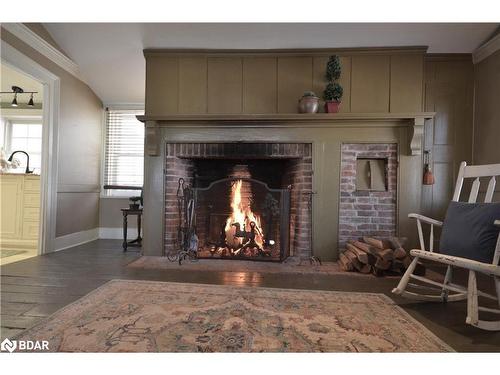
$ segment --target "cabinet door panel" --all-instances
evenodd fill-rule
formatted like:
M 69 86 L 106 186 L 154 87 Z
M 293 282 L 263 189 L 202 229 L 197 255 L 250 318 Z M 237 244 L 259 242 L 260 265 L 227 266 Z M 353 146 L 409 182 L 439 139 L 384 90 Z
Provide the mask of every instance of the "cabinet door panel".
M 24 207 L 39 207 L 40 205 L 40 194 L 26 193 L 24 195 Z
M 39 192 L 40 190 L 40 178 L 38 177 L 25 177 L 24 186 L 24 190 L 27 191 Z
M 38 221 L 39 219 L 39 211 L 40 211 L 38 207 L 24 207 L 23 221 Z
M 22 199 L 22 192 L 23 182 L 22 178 L 13 178 L 3 177 L 0 182 L 1 212 L 0 233 L 1 239 L 6 239 L 19 238 L 21 235 Z
M 23 224 L 23 228 L 22 235 L 23 239 L 37 239 L 38 237 L 39 227 L 39 223 L 37 222 L 24 222 Z

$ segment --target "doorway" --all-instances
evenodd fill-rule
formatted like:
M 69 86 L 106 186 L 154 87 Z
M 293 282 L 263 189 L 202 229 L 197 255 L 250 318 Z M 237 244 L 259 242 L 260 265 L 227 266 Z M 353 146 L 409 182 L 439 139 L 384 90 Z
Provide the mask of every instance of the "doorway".
M 0 177 L 3 186 L 1 194 L 2 212 L 0 226 L 0 247 L 5 254 L 0 260 L 2 265 L 50 252 L 54 250 L 56 203 L 57 169 L 57 152 L 58 146 L 57 137 L 59 102 L 59 78 L 2 40 L 1 45 L 2 91 L 7 91 L 2 96 L 2 106 L 0 110 L 2 122 L 0 145 L 2 149 L 2 171 Z M 17 84 L 8 77 L 13 77 Z M 14 151 L 24 151 L 13 154 Z M 7 80 L 7 87 L 3 84 Z M 28 95 L 22 94 L 20 89 Z M 7 209 L 14 211 L 7 213 Z

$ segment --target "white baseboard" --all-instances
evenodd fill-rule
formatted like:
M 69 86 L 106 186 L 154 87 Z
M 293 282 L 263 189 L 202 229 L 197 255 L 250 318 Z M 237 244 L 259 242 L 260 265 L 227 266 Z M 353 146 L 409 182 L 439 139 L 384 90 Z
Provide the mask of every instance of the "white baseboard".
M 99 230 L 99 238 L 102 239 L 123 239 L 123 228 L 119 227 L 100 227 Z M 130 240 L 137 238 L 137 229 L 135 228 L 128 228 L 127 233 L 127 238 Z
M 99 228 L 94 228 L 89 230 L 73 233 L 55 238 L 54 245 L 54 251 L 58 251 L 62 250 L 79 245 L 99 239 Z

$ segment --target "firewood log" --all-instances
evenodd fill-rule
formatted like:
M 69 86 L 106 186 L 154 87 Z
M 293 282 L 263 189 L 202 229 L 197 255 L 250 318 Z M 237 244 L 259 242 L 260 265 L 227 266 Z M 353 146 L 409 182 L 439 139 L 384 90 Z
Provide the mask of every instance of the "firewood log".
M 385 240 L 383 240 L 364 236 L 366 237 L 363 237 L 363 241 L 370 245 L 371 245 L 379 249 L 386 249 L 392 246 L 389 241 Z
M 394 258 L 394 252 L 392 249 L 388 248 L 388 249 L 381 250 L 378 254 L 380 258 L 381 258 L 385 261 L 392 261 Z
M 379 249 L 366 243 L 359 241 L 349 241 L 349 243 L 366 252 L 375 256 L 377 256 L 379 251 L 381 251 Z
M 354 244 L 356 247 L 361 248 L 374 256 L 379 258 L 383 258 L 385 260 L 393 260 L 392 249 L 388 248 L 384 249 L 381 249 L 367 244 L 360 241 L 355 241 Z
M 382 270 L 388 270 L 391 266 L 392 262 L 387 260 L 381 259 L 383 258 L 378 258 L 374 266 L 374 267 L 379 269 Z
M 406 250 L 401 247 L 394 249 L 394 258 L 397 259 L 404 259 L 407 255 L 407 254 Z
M 369 262 L 368 254 L 362 250 L 353 245 L 354 244 L 347 243 L 346 246 L 346 248 L 355 254 L 360 262 L 364 264 L 368 264 Z
M 363 265 L 358 259 L 356 255 L 349 250 L 345 250 L 343 254 L 347 257 L 352 265 L 356 270 L 360 271 L 363 266 Z
M 390 242 L 393 248 L 393 249 L 402 248 L 404 247 L 404 245 L 407 241 L 408 240 L 407 237 L 390 237 L 388 241 Z
M 397 259 L 402 259 L 406 257 L 407 253 L 404 249 L 403 247 L 403 243 L 406 242 L 407 238 L 403 237 L 404 238 L 392 237 L 389 240 L 392 245 L 392 247 L 394 250 L 394 257 Z
M 359 271 L 359 272 L 364 274 L 368 274 L 372 272 L 372 266 L 368 264 L 364 264 Z
M 353 266 L 352 264 L 345 254 L 341 253 L 339 255 L 339 263 L 341 267 L 344 271 L 353 271 Z

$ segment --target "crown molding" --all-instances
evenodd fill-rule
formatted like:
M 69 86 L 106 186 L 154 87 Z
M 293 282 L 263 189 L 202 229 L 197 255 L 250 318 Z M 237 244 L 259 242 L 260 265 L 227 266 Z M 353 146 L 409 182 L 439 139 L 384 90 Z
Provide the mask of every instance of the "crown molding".
M 327 56 L 333 54 L 343 55 L 386 54 L 425 54 L 428 48 L 427 46 L 409 46 L 405 47 L 359 47 L 337 48 L 308 48 L 286 49 L 202 49 L 180 48 L 147 48 L 143 50 L 144 57 L 161 56 L 177 57 L 190 56 L 202 56 L 209 57 L 232 56 L 238 57 L 245 56 L 319 56 Z
M 22 23 L 2 23 L 2 27 L 6 30 L 54 63 L 74 76 L 78 79 L 87 84 L 87 83 L 83 78 L 77 64 L 48 42 Z
M 473 58 L 473 63 L 476 64 L 485 59 L 500 49 L 500 33 L 499 33 L 474 51 L 472 56 Z

